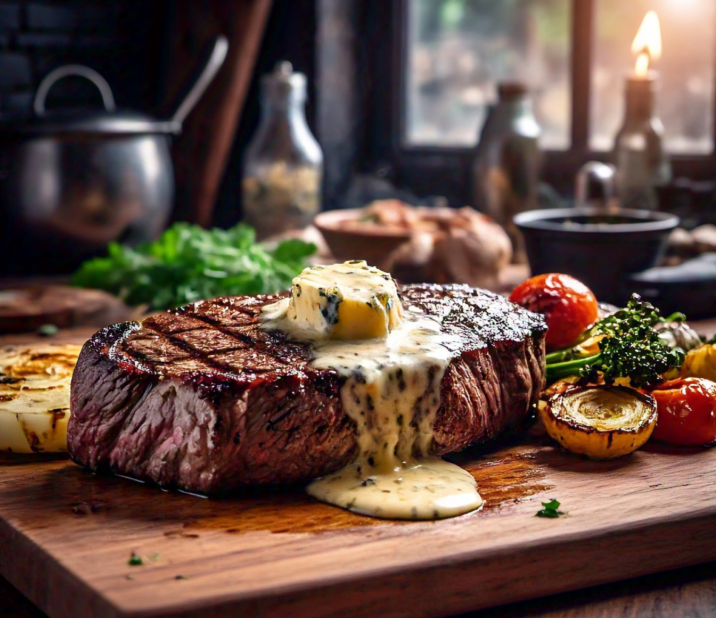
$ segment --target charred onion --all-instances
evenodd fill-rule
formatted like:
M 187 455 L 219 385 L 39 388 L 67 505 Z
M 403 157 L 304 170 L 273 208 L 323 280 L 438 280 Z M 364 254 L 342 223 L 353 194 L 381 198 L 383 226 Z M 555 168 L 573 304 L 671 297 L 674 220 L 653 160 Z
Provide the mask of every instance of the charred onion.
M 610 459 L 628 454 L 642 446 L 652 434 L 657 420 L 657 407 L 653 398 L 634 389 L 621 386 L 573 386 L 552 396 L 540 409 L 539 413 L 548 433 L 567 450 L 596 459 Z

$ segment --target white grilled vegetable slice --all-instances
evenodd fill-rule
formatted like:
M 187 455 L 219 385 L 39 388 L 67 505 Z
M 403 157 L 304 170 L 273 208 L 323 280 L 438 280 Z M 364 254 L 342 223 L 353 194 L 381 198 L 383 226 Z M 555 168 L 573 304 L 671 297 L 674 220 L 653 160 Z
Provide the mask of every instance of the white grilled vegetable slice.
M 59 346 L 44 345 L 40 346 L 6 347 L 0 350 L 0 451 L 19 453 L 58 452 L 66 451 L 67 435 L 67 424 L 70 414 L 70 384 L 72 375 L 81 347 L 76 345 L 65 345 Z

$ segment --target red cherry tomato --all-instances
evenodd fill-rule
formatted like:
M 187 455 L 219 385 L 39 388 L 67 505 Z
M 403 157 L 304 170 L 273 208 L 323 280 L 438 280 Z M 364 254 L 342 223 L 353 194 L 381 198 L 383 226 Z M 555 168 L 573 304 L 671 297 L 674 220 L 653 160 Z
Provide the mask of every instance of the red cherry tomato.
M 655 439 L 672 444 L 697 446 L 710 444 L 716 441 L 716 383 L 702 378 L 680 378 L 661 384 L 650 392 L 657 402 L 658 420 L 652 436 Z
M 569 347 L 588 328 L 598 320 L 598 302 L 589 288 L 571 276 L 562 274 L 545 274 L 532 277 L 515 288 L 510 296 L 510 300 L 530 310 L 544 315 L 548 328 L 546 343 L 548 351 Z

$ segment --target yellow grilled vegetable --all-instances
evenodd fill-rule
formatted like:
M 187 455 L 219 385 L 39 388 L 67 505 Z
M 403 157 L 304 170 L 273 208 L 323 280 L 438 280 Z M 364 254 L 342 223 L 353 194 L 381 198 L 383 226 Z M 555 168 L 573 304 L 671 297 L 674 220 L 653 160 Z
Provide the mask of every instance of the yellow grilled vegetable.
M 602 335 L 597 335 L 592 337 L 591 337 L 580 344 L 576 347 L 577 356 L 589 356 L 594 355 L 599 353 L 599 342 L 606 336 Z
M 549 435 L 567 450 L 596 459 L 609 459 L 625 455 L 637 449 L 647 441 L 654 429 L 657 418 L 656 404 L 653 398 L 631 388 L 623 386 L 603 386 L 574 386 L 554 395 L 540 406 L 539 414 Z
M 67 451 L 67 425 L 70 415 L 70 381 L 81 347 L 74 345 L 44 346 L 7 347 L 0 350 L 0 451 L 19 453 L 62 452 Z
M 577 384 L 581 378 L 575 375 L 576 376 L 569 376 L 556 381 L 545 389 L 541 394 L 541 399 L 545 401 L 557 394 L 561 393 Z
M 712 381 L 716 381 L 716 345 L 710 344 L 706 344 L 687 353 L 679 375 L 684 378 L 689 377 L 704 378 Z
M 573 375 L 558 380 L 545 389 L 542 393 L 542 399 L 546 401 L 554 395 L 562 392 L 576 385 L 581 381 L 581 376 Z M 618 386 L 630 387 L 631 383 L 629 378 L 620 378 L 615 379 L 614 384 Z M 589 383 L 588 386 L 604 386 L 603 380 L 600 376 L 600 381 L 596 383 Z

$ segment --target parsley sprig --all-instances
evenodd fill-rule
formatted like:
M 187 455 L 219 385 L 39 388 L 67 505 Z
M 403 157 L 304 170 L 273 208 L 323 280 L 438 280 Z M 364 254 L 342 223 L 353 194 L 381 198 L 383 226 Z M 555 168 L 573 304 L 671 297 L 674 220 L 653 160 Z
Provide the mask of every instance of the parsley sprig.
M 551 363 L 548 357 L 547 372 L 548 380 L 552 381 L 572 375 L 580 375 L 585 381 L 596 382 L 601 376 L 606 384 L 613 384 L 617 378 L 629 378 L 632 385 L 638 388 L 652 386 L 660 382 L 662 374 L 676 367 L 680 367 L 684 359 L 683 350 L 669 348 L 652 327 L 661 321 L 682 320 L 683 314 L 671 316 L 665 320 L 660 316 L 657 308 L 634 293 L 628 303 L 627 307 L 600 321 L 583 336 L 581 340 L 598 335 L 605 335 L 599 342 L 599 353 L 594 355 L 561 362 Z M 560 351 L 560 359 L 565 357 L 564 351 Z
M 541 503 L 544 508 L 538 511 L 536 514 L 537 517 L 552 518 L 556 518 L 566 513 L 558 510 L 561 504 L 560 502 L 555 499 L 553 499 L 548 502 L 543 502 Z
M 240 224 L 228 230 L 215 229 L 207 230 L 185 223 L 177 223 L 163 233 L 157 241 L 133 248 L 110 242 L 107 257 L 97 258 L 84 263 L 72 278 L 72 284 L 79 287 L 102 289 L 118 296 L 131 306 L 148 305 L 153 310 L 169 309 L 199 300 L 231 295 L 251 295 L 276 292 L 289 289 L 293 278 L 307 265 L 306 258 L 316 252 L 316 245 L 295 239 L 285 240 L 272 249 L 256 242 L 253 228 Z

